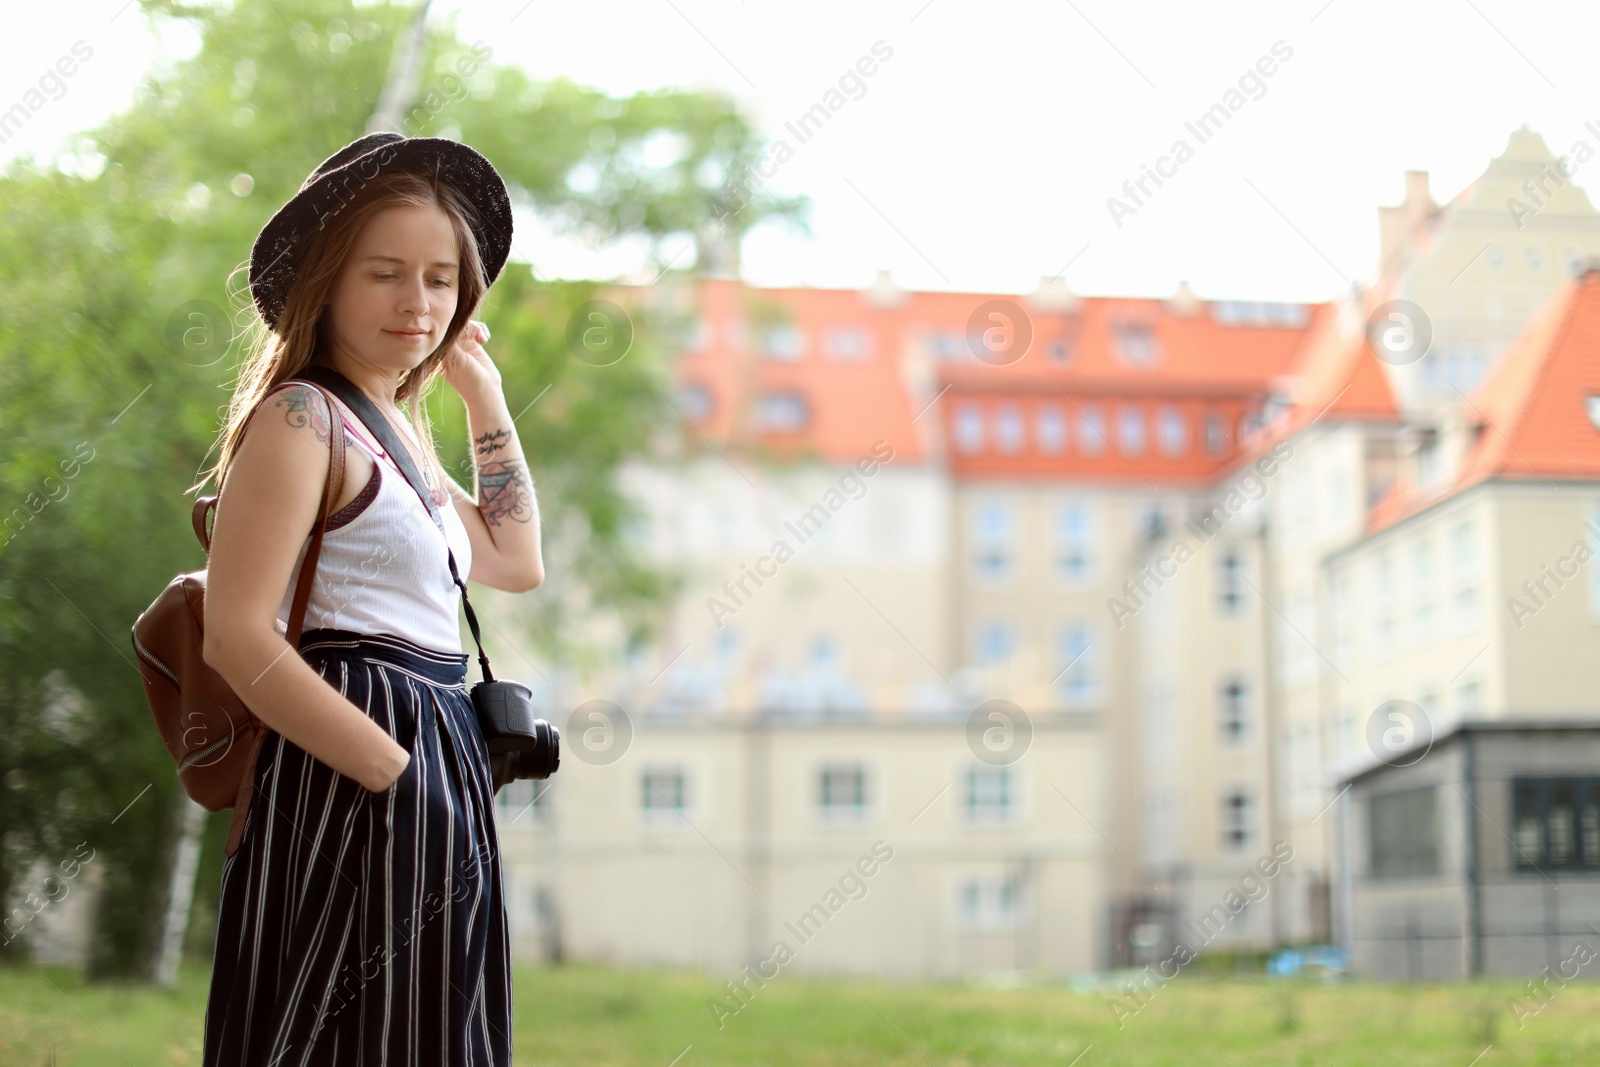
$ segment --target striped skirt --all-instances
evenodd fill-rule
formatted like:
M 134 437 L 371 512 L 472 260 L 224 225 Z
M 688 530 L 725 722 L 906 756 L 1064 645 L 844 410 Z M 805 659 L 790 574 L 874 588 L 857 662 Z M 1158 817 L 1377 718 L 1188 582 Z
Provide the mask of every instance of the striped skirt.
M 299 649 L 308 664 L 412 753 L 408 768 L 386 792 L 376 793 L 318 761 L 275 732 L 268 732 L 255 769 L 255 792 L 239 848 L 222 867 L 214 966 L 205 1022 L 203 1063 L 209 1067 L 301 1067 L 354 1064 L 396 1067 L 504 1067 L 512 1062 L 512 1020 L 509 940 L 487 752 L 465 681 L 467 655 L 426 649 L 397 637 L 323 628 L 305 631 Z

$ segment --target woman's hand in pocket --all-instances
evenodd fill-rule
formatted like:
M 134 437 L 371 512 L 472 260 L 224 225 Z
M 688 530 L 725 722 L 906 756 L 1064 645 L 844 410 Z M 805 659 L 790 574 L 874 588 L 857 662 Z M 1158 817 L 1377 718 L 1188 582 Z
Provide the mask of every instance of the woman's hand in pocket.
M 374 756 L 372 773 L 362 782 L 372 792 L 384 792 L 393 786 L 405 772 L 412 758 L 410 753 L 394 739 L 385 735 L 387 746 L 381 746 Z

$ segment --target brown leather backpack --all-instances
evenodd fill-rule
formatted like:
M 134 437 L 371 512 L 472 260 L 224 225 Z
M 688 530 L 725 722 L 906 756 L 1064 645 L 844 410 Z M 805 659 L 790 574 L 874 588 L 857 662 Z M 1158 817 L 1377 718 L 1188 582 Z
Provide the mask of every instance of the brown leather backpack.
M 233 856 L 241 840 L 252 795 L 256 760 L 268 730 L 202 657 L 206 569 L 176 576 L 132 626 L 132 638 L 148 703 L 186 793 L 210 812 L 234 808 L 225 853 Z M 346 437 L 341 410 L 325 387 L 299 379 L 288 379 L 317 389 L 326 399 L 330 413 L 331 443 L 328 479 L 295 590 L 285 636 L 291 648 L 297 648 L 326 525 L 344 482 Z M 192 526 L 204 549 L 209 553 L 210 537 L 205 514 L 215 506 L 222 487 L 219 481 L 218 495 L 198 498 L 192 512 Z M 262 404 L 247 416 L 246 428 Z

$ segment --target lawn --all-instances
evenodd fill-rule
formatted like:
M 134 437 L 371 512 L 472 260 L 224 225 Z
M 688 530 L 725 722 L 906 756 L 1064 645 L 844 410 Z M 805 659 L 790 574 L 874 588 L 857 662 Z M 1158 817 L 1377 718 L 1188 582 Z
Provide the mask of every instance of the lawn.
M 1135 1067 L 1263 1064 L 1333 1067 L 1380 1065 L 1463 1067 L 1520 1064 L 1600 1064 L 1600 985 L 1574 983 L 1557 990 L 1542 1011 L 1518 1021 L 1510 1000 L 1524 990 L 1510 983 L 1442 986 L 1318 985 L 1196 975 L 1181 977 L 1157 991 L 1141 1011 L 1116 1018 L 1105 994 L 1052 985 L 1005 989 L 949 984 L 901 985 L 779 976 L 758 991 L 739 1012 L 718 1022 L 708 1005 L 726 976 L 568 966 L 550 969 L 524 967 L 517 970 L 515 1034 L 519 1065 L 638 1065 L 644 1067 L 723 1065 L 1058 1065 Z M 187 968 L 172 993 L 139 986 L 87 985 L 72 971 L 42 967 L 0 968 L 0 1065 L 179 1067 L 199 1064 L 207 971 Z

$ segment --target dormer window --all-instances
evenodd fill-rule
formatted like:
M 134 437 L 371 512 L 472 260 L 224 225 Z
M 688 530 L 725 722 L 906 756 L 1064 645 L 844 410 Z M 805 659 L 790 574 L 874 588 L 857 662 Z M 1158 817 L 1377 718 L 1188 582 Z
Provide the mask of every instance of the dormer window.
M 1152 326 L 1146 323 L 1124 323 L 1113 328 L 1113 337 L 1118 351 L 1124 361 L 1135 366 L 1149 366 L 1155 363 L 1159 354 L 1159 345 Z
M 1429 427 L 1421 430 L 1419 434 L 1416 454 L 1417 460 L 1417 482 L 1424 486 L 1431 484 L 1440 474 L 1440 460 L 1437 431 L 1433 428 Z
M 1053 365 L 1063 366 L 1069 364 L 1073 357 L 1075 350 L 1075 337 L 1068 333 L 1062 333 L 1052 338 L 1048 343 L 1046 349 L 1048 358 Z

